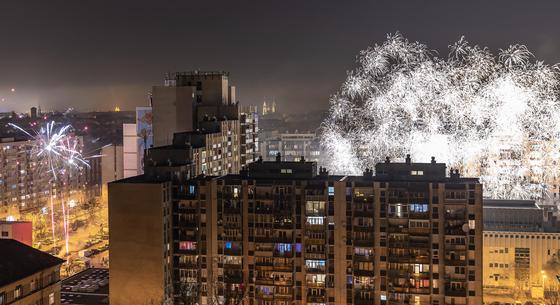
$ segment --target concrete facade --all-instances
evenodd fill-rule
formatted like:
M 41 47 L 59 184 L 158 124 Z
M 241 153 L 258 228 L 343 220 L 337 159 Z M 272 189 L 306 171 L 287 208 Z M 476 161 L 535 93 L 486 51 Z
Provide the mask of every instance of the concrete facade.
M 172 191 L 170 182 L 161 182 L 146 183 L 139 181 L 136 176 L 109 184 L 109 201 L 110 259 L 111 266 L 109 278 L 109 286 L 110 304 L 116 305 L 135 304 L 140 305 L 147 304 L 170 304 L 173 293 L 171 282 L 171 196 Z

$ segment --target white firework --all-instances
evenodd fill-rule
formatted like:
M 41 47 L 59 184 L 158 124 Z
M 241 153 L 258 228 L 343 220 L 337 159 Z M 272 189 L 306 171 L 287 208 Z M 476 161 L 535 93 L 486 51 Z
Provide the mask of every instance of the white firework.
M 80 151 L 80 143 L 79 138 L 70 133 L 71 125 L 65 125 L 55 130 L 55 122 L 51 121 L 37 131 L 33 131 L 34 135 L 17 125 L 9 123 L 9 125 L 29 136 L 34 143 L 33 148 L 31 153 L 35 154 L 41 162 L 41 164 L 45 164 L 53 180 L 58 180 L 59 175 L 65 173 L 69 170 L 76 169 L 80 169 L 84 167 L 89 167 L 89 164 Z
M 323 125 L 323 144 L 326 155 L 325 164 L 337 174 L 358 174 L 388 157 L 401 158 L 409 152 L 418 161 L 429 161 L 432 156 L 454 168 L 460 168 L 465 175 L 479 176 L 485 187 L 485 195 L 498 198 L 544 199 L 547 195 L 549 186 L 555 184 L 560 165 L 559 142 L 560 128 L 559 77 L 557 65 L 550 66 L 534 60 L 533 54 L 523 45 L 514 45 L 500 51 L 497 58 L 486 48 L 471 45 L 463 38 L 451 45 L 448 58 L 437 58 L 427 46 L 417 42 L 410 42 L 398 34 L 388 36 L 385 42 L 361 52 L 356 70 L 350 72 L 340 91 L 331 98 L 329 115 Z

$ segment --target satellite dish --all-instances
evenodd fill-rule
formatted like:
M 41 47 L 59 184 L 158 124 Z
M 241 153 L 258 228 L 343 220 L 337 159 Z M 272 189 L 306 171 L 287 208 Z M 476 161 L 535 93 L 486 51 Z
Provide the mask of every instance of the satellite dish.
M 465 233 L 469 232 L 469 227 L 468 223 L 464 223 L 462 227 L 462 229 Z

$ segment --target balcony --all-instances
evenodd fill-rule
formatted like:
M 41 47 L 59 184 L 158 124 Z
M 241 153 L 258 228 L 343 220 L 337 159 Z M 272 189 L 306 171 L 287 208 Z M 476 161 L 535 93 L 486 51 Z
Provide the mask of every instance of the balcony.
M 445 243 L 445 249 L 448 250 L 461 250 L 466 251 L 466 244 L 464 243 Z
M 445 295 L 447 296 L 458 297 L 466 297 L 466 289 L 464 288 L 454 288 L 446 287 L 445 291 Z
M 430 217 L 430 213 L 428 212 L 410 212 L 409 214 L 409 218 L 412 219 L 429 219 Z
M 373 237 L 370 238 L 372 239 L 355 239 L 353 240 L 353 244 L 354 246 L 363 247 L 373 247 L 374 245 Z
M 290 264 L 275 264 L 273 265 L 273 269 L 274 271 L 285 272 L 292 272 L 293 270 L 293 266 Z
M 274 280 L 270 278 L 261 278 L 257 277 L 255 280 L 255 283 L 258 285 L 274 285 Z

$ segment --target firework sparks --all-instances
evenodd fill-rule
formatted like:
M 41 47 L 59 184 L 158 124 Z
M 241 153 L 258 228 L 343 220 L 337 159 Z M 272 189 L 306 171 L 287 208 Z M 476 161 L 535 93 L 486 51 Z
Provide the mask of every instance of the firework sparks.
M 324 124 L 323 145 L 325 149 L 327 166 L 337 173 L 357 174 L 366 168 L 371 168 L 386 157 L 401 158 L 409 152 L 418 160 L 426 162 L 433 156 L 453 167 L 460 168 L 465 175 L 480 176 L 488 196 L 500 198 L 542 199 L 548 197 L 549 185 L 557 184 L 559 166 L 560 104 L 558 99 L 559 79 L 558 66 L 549 66 L 535 60 L 532 53 L 523 45 L 514 45 L 500 51 L 496 58 L 488 49 L 470 45 L 464 38 L 449 46 L 450 52 L 446 59 L 436 57 L 425 44 L 410 42 L 397 33 L 389 36 L 384 43 L 362 51 L 358 59 L 358 67 L 350 73 L 338 93 L 332 97 L 329 115 Z
M 54 121 L 48 123 L 37 131 L 29 132 L 17 125 L 10 123 L 9 125 L 27 135 L 32 140 L 33 144 L 30 153 L 35 154 L 48 173 L 51 177 L 50 201 L 51 227 L 53 240 L 56 240 L 55 227 L 56 222 L 55 217 L 55 198 L 60 197 L 61 210 L 62 214 L 62 232 L 66 254 L 68 255 L 69 251 L 69 228 L 68 223 L 69 219 L 67 203 L 64 197 L 64 192 L 57 191 L 59 195 L 55 194 L 55 185 L 62 175 L 70 174 L 74 170 L 78 170 L 84 167 L 89 167 L 89 164 L 81 152 L 81 147 L 79 138 L 70 133 L 71 127 L 69 124 L 56 129 Z
M 53 179 L 58 181 L 58 175 L 65 172 L 69 169 L 79 169 L 83 167 L 89 167 L 89 164 L 82 154 L 79 150 L 79 138 L 70 134 L 71 125 L 67 125 L 55 130 L 55 123 L 53 120 L 42 127 L 33 135 L 21 127 L 10 122 L 9 125 L 30 137 L 34 142 L 32 153 L 36 154 L 40 159 L 44 160 Z

